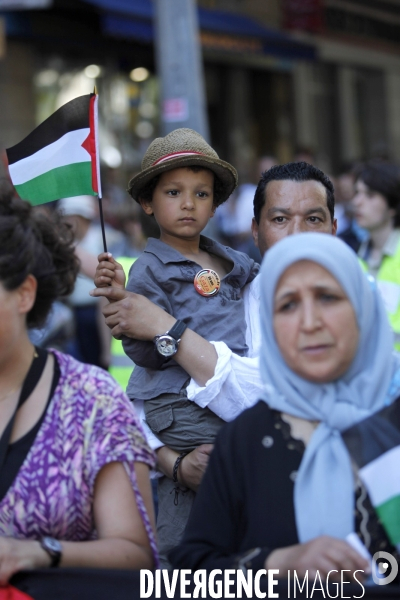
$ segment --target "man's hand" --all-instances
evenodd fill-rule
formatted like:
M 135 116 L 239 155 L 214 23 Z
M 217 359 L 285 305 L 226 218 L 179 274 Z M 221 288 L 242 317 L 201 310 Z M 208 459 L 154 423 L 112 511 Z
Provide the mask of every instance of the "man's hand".
M 139 340 L 152 341 L 155 336 L 169 330 L 175 323 L 176 319 L 142 295 L 129 292 L 124 289 L 113 287 L 102 287 L 91 291 L 90 295 L 96 297 L 104 297 L 108 299 L 110 303 L 104 306 L 102 310 L 107 325 L 111 330 L 111 334 L 118 339 L 123 335 Z
M 368 561 L 349 545 L 346 541 L 328 536 L 320 536 L 308 542 L 274 550 L 267 558 L 265 564 L 265 569 L 279 569 L 280 573 L 287 576 L 288 570 L 293 570 L 297 572 L 297 575 L 303 577 L 307 570 L 310 578 L 314 578 L 318 570 L 321 576 L 325 578 L 329 571 L 338 570 L 337 576 L 340 581 L 340 574 L 341 570 L 349 570 L 348 579 L 352 579 L 352 573 L 358 570 L 363 570 L 365 574 L 370 572 L 370 566 Z M 335 580 L 335 573 L 332 573 L 332 580 Z
M 202 444 L 183 458 L 178 469 L 178 481 L 187 487 L 197 492 L 199 486 L 206 470 L 210 455 L 213 449 L 213 444 Z
M 111 253 L 106 253 L 102 252 L 98 257 L 99 264 L 97 265 L 94 281 L 97 288 L 104 288 L 110 286 L 121 289 L 125 289 L 125 274 L 122 265 L 120 264 L 113 258 Z
M 181 461 L 177 472 L 178 482 L 196 492 L 197 491 L 207 467 L 210 455 L 214 446 L 211 444 L 203 444 L 198 447 L 186 455 Z M 168 477 L 172 480 L 173 469 L 175 462 L 179 455 L 177 452 L 165 446 L 163 446 L 156 451 L 158 468 Z

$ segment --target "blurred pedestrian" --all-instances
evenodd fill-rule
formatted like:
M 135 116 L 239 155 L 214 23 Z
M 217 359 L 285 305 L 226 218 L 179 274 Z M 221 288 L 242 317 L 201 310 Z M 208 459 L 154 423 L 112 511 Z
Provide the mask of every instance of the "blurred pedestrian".
M 113 210 L 114 220 L 118 228 L 118 230 L 122 232 L 123 236 L 118 244 L 114 244 L 112 252 L 114 257 L 120 256 L 136 258 L 142 253 L 146 245 L 147 240 L 147 236 L 142 224 L 142 214 L 143 212 L 139 206 L 128 201 L 115 206 Z M 156 235 L 151 237 L 158 237 Z
M 223 236 L 227 244 L 235 249 L 245 253 L 258 262 L 261 262 L 261 256 L 253 241 L 250 227 L 253 216 L 253 205 L 254 197 L 260 177 L 266 171 L 278 164 L 276 158 L 272 156 L 263 156 L 256 161 L 253 171 L 254 171 L 251 181 L 240 184 L 227 202 L 222 205 L 220 210 L 216 216 L 219 230 Z
M 367 271 L 376 278 L 378 286 L 384 300 L 390 322 L 395 333 L 395 347 L 400 351 L 400 165 L 375 158 L 359 167 L 353 201 L 354 216 L 359 226 L 365 229 L 369 234 L 368 239 L 361 244 L 358 253 Z
M 337 233 L 338 237 L 344 241 L 357 253 L 362 242 L 368 238 L 368 232 L 360 227 L 354 218 L 353 212 L 354 208 L 352 202 L 354 196 L 357 173 L 360 163 L 353 161 L 343 163 L 339 173 L 334 179 L 336 202 L 335 206 L 338 223 L 338 228 Z
M 93 286 L 93 273 L 91 277 L 81 272 L 78 276 L 74 290 L 68 298 L 68 303 L 73 309 L 75 330 L 74 338 L 68 349 L 70 354 L 83 362 L 107 368 L 109 363 L 109 348 L 111 340 L 108 335 L 102 335 L 102 320 L 100 316 L 100 305 L 97 299 L 92 298 L 89 293 Z M 60 200 L 57 207 L 62 214 L 64 219 L 71 227 L 74 234 L 77 249 L 81 250 L 96 258 L 103 249 L 102 235 L 100 227 L 95 221 L 97 215 L 95 200 L 93 196 L 77 196 Z
M 310 147 L 302 145 L 296 146 L 293 162 L 305 162 L 311 165 L 315 165 L 316 161 L 315 151 Z

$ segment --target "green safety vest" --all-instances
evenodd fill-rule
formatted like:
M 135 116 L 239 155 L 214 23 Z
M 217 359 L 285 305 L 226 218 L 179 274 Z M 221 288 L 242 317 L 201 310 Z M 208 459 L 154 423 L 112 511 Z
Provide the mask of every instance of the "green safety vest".
M 111 361 L 110 363 L 109 372 L 124 390 L 126 390 L 132 372 L 135 365 L 131 359 L 126 354 L 123 348 L 122 341 L 112 337 L 111 346 Z M 116 259 L 122 266 L 124 270 L 126 278 L 128 278 L 129 271 L 136 258 L 124 257 L 120 257 Z
M 400 353 L 400 244 L 399 242 L 395 254 L 391 256 L 384 256 L 380 267 L 376 277 L 377 286 L 380 291 L 385 304 L 389 320 L 395 335 L 395 349 Z M 368 266 L 366 262 L 360 259 L 361 265 L 364 271 L 368 273 Z

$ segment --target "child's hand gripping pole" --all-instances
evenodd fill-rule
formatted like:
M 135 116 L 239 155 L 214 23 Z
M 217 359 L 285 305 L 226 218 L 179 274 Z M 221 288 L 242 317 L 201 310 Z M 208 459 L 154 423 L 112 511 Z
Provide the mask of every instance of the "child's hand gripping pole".
M 122 265 L 113 258 L 111 253 L 105 252 L 98 255 L 98 263 L 95 274 L 94 283 L 97 288 L 107 287 L 112 286 L 112 287 L 124 290 L 125 288 L 126 277 Z

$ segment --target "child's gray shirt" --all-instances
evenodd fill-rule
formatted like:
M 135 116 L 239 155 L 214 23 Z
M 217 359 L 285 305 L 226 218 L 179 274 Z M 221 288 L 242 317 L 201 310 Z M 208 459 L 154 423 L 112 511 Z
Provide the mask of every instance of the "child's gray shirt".
M 253 280 L 260 266 L 245 254 L 234 250 L 201 235 L 199 248 L 233 262 L 233 268 L 221 281 L 221 287 L 216 295 L 209 297 L 201 296 L 194 288 L 194 277 L 202 268 L 199 264 L 189 260 L 176 250 L 158 239 L 150 238 L 143 253 L 132 265 L 126 290 L 142 294 L 176 318 L 185 322 L 188 327 L 209 341 L 224 341 L 234 353 L 242 356 L 247 354 L 245 338 L 246 327 L 242 291 L 245 285 Z M 165 359 L 156 351 L 154 343 L 137 340 L 123 336 L 124 351 L 136 364 L 129 382 L 127 392 L 129 398 L 146 400 L 154 398 L 163 393 L 179 393 L 189 376 L 173 359 Z

